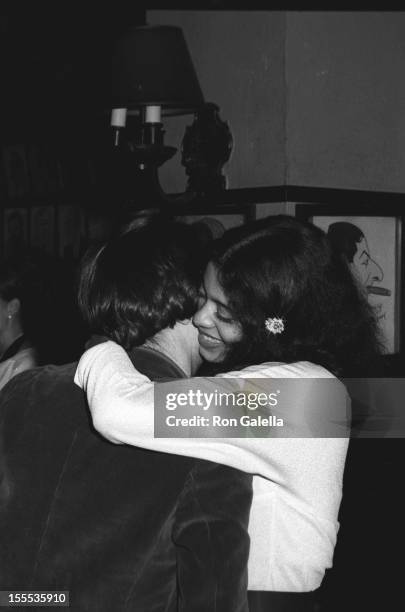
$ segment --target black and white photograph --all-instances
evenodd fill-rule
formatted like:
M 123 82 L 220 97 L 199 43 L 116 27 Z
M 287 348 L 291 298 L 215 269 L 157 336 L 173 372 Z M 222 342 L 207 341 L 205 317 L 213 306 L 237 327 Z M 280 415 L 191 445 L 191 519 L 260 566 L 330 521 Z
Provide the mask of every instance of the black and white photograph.
M 3 4 L 0 15 L 0 607 L 69 609 L 73 612 L 386 612 L 403 609 L 402 563 L 405 507 L 401 493 L 405 442 L 405 10 L 282 8 L 255 1 L 238 6 L 228 0 L 185 1 L 72 7 Z
M 3 210 L 3 250 L 2 248 L 3 258 L 7 258 L 24 250 L 28 244 L 29 239 L 28 234 L 28 210 L 25 208 L 15 207 L 17 208 L 8 208 Z
M 69 204 L 59 204 L 57 209 L 58 215 L 58 244 L 59 254 L 61 258 L 77 261 L 82 254 L 83 248 L 86 238 L 86 218 L 83 210 L 80 206 L 73 203 Z
M 23 196 L 30 191 L 30 181 L 26 151 L 24 145 L 17 144 L 15 145 L 2 146 L 2 155 L 8 193 L 9 197 L 12 198 L 19 196 Z
M 49 176 L 49 171 L 46 154 L 43 149 L 37 145 L 31 145 L 28 150 L 28 158 L 33 192 L 35 195 L 42 196 L 46 195 L 50 191 Z
M 33 206 L 30 212 L 30 245 L 35 248 L 39 249 L 48 254 L 54 254 L 55 248 L 55 207 L 51 205 L 43 205 L 41 206 Z

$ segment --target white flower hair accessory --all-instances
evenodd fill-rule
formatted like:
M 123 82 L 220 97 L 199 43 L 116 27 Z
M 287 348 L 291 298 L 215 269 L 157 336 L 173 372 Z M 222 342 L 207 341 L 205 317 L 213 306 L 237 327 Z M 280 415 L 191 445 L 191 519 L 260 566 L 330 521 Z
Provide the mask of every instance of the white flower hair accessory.
M 272 333 L 273 334 L 279 334 L 283 332 L 285 328 L 284 321 L 282 318 L 276 317 L 268 317 L 265 321 L 265 326 L 268 332 Z

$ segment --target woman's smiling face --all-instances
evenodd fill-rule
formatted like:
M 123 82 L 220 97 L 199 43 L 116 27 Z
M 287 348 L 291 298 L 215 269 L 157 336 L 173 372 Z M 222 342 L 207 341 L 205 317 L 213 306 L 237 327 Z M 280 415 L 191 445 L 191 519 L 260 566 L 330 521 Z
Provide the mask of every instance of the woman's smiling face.
M 197 328 L 199 333 L 198 338 L 201 357 L 207 361 L 212 362 L 219 362 L 223 361 L 230 345 L 240 340 L 242 336 L 242 332 L 240 324 L 234 320 L 232 313 L 228 306 L 228 301 L 218 280 L 216 269 L 212 263 L 209 263 L 205 272 L 203 286 L 201 290 L 201 297 L 200 306 L 193 318 L 193 323 Z

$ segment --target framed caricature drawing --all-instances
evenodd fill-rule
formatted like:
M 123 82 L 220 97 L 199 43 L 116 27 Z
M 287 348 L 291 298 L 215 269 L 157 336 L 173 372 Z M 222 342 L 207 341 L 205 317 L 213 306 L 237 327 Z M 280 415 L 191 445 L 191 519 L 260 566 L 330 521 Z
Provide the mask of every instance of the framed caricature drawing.
M 374 206 L 368 210 L 363 207 L 358 211 L 354 207 L 349 211 L 335 206 L 319 205 L 297 205 L 297 216 L 305 217 L 324 230 L 332 242 L 345 257 L 375 310 L 382 334 L 385 352 L 391 356 L 403 350 L 403 333 L 401 315 L 404 305 L 404 289 L 403 285 L 404 267 L 403 219 L 398 210 L 387 207 L 379 209 Z

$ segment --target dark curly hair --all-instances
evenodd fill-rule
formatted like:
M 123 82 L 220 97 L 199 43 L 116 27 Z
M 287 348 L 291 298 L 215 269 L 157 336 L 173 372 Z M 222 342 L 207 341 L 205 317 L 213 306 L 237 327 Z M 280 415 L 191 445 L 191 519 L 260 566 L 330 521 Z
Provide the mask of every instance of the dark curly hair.
M 286 215 L 277 215 L 257 222 L 248 228 L 230 231 L 216 243 L 211 259 L 214 265 L 234 318 L 242 327 L 242 340 L 230 347 L 225 361 L 221 365 L 222 370 L 242 365 L 271 361 L 290 363 L 301 360 L 310 361 L 325 367 L 338 376 L 364 376 L 373 362 L 377 363 L 381 348 L 375 314 L 356 282 L 343 256 L 334 249 L 323 230 L 311 224 Z M 275 335 L 266 329 L 265 322 L 268 317 L 283 318 L 285 330 Z
M 198 240 L 192 227 L 163 218 L 152 218 L 142 225 L 113 238 L 97 250 L 86 254 L 83 260 L 79 277 L 78 301 L 81 313 L 92 333 L 109 337 L 128 350 L 140 345 L 162 329 L 174 326 L 176 322 L 192 317 L 197 307 L 199 286 L 204 263 L 199 255 Z
M 363 232 L 354 224 L 346 222 L 336 222 L 329 225 L 327 234 L 329 239 L 335 248 L 343 253 L 346 257 L 349 263 L 352 263 L 357 250 L 357 245 L 364 237 Z

